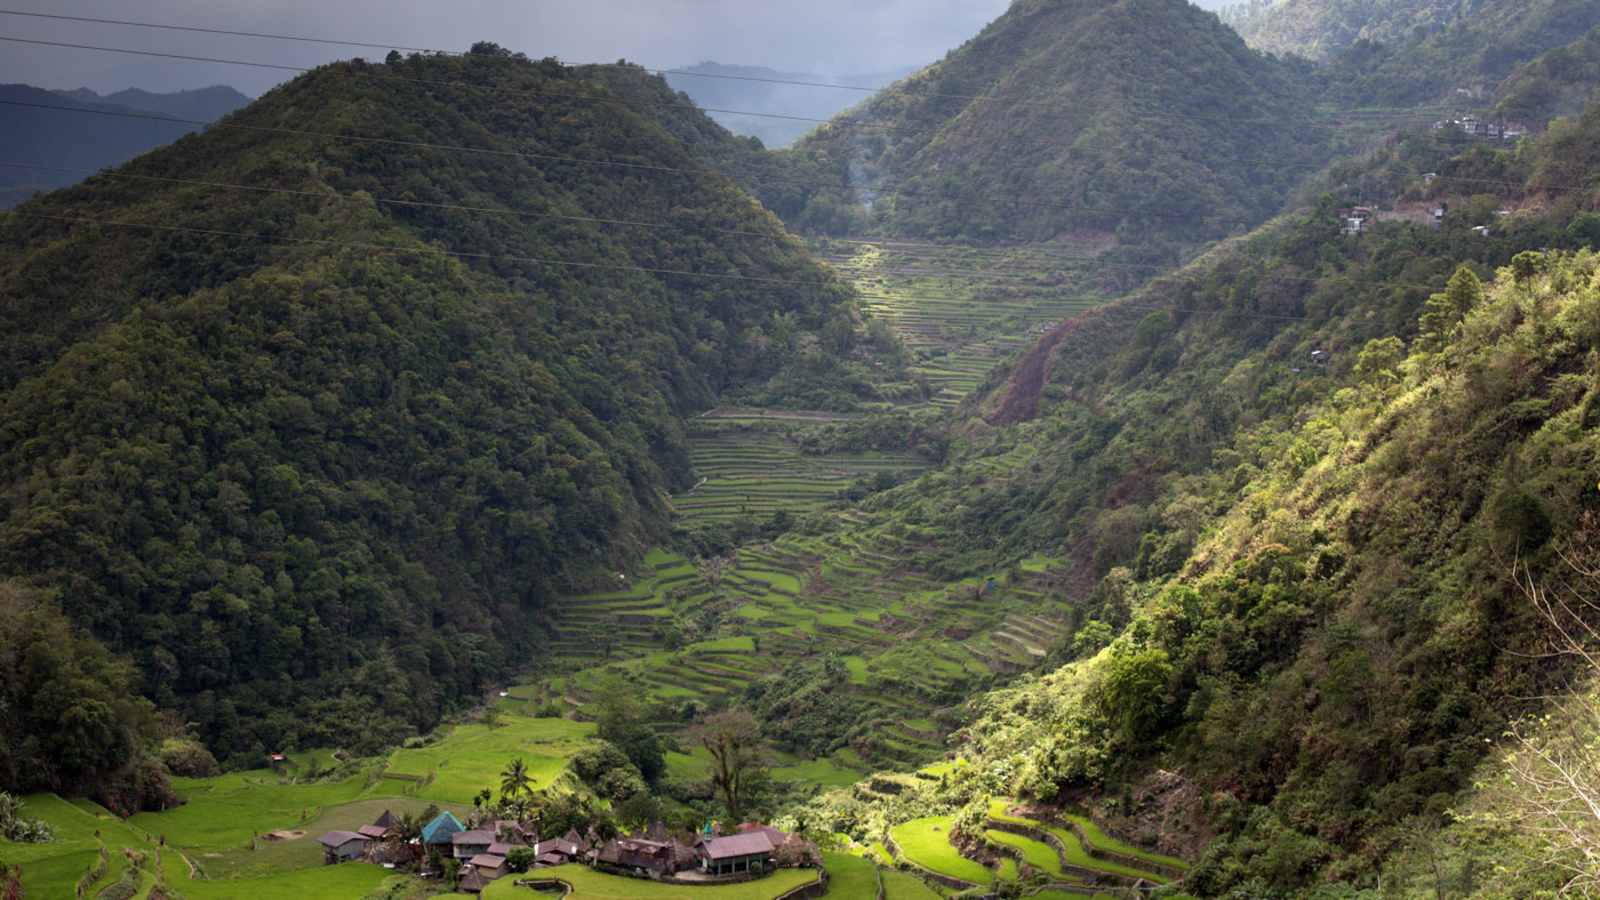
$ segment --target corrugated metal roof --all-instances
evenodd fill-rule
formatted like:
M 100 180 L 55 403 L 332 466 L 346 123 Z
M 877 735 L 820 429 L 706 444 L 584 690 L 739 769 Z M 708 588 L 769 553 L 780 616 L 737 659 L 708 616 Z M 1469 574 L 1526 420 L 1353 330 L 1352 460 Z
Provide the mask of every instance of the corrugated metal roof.
M 770 853 L 775 849 L 768 835 L 760 830 L 745 833 L 716 838 L 703 843 L 707 856 L 712 859 L 720 859 Z

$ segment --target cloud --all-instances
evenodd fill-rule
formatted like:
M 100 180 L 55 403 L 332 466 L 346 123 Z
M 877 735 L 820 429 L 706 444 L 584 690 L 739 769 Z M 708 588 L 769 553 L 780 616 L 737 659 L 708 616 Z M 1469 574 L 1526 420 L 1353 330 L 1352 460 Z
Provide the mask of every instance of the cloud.
M 670 67 L 708 60 L 830 75 L 876 72 L 933 62 L 1004 11 L 1008 0 L 565 0 L 157 0 L 132 7 L 120 0 L 11 0 L 15 9 L 299 35 L 456 50 L 487 39 L 536 57 L 555 56 L 574 62 L 630 60 L 654 67 Z M 256 94 L 283 79 L 284 73 L 216 64 L 154 60 L 102 52 L 10 45 L 0 57 L 0 80 L 63 87 L 174 89 L 223 82 Z M 306 66 L 354 55 L 381 56 L 381 51 L 0 16 L 0 35 Z

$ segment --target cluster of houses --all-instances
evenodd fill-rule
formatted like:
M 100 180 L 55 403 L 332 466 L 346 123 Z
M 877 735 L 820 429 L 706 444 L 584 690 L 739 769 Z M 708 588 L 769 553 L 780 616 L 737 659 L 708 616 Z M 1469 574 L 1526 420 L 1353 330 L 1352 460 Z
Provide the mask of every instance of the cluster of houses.
M 1436 122 L 1433 127 L 1435 131 L 1443 131 L 1450 128 L 1455 128 L 1472 137 L 1490 140 L 1501 140 L 1512 142 L 1519 140 L 1530 133 L 1529 127 L 1522 122 L 1489 121 L 1472 114 L 1468 114 L 1453 119 Z
M 461 863 L 459 891 L 475 893 L 511 872 L 507 857 L 520 848 L 530 849 L 529 867 L 536 868 L 582 863 L 618 874 L 690 882 L 747 878 L 770 871 L 782 855 L 800 865 L 816 862 L 815 848 L 801 838 L 760 823 L 747 822 L 726 836 L 711 824 L 691 842 L 674 838 L 660 822 L 641 834 L 601 842 L 593 830 L 585 837 L 572 828 L 562 838 L 542 840 L 519 821 L 495 820 L 470 829 L 447 810 L 422 827 L 420 837 L 398 848 L 388 839 L 396 821 L 387 810 L 374 823 L 352 831 L 331 831 L 318 838 L 328 865 L 360 859 L 382 864 L 413 863 L 424 866 L 432 851 Z

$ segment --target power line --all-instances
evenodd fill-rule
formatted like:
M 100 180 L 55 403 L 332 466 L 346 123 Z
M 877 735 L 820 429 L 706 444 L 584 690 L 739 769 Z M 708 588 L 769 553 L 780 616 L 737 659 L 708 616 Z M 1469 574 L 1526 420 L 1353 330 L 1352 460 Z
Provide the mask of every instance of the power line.
M 523 211 L 508 208 L 372 197 L 371 202 L 383 205 L 506 216 L 527 219 L 547 219 L 595 224 L 660 229 L 680 227 L 670 223 Z M 98 172 L 102 177 L 249 192 L 285 195 L 321 200 L 363 202 L 345 193 L 243 184 L 115 171 Z M 1000 281 L 1037 281 L 1044 275 L 1001 275 L 975 271 L 963 272 L 914 269 L 856 268 L 878 274 L 931 276 Z M 799 239 L 785 232 L 769 232 L 716 228 L 703 228 L 713 233 L 786 242 L 800 243 Z M 0 167 L 76 174 L 97 172 L 93 169 L 64 167 L 0 160 Z M 1130 264 L 1106 262 L 1115 267 L 1164 270 L 1170 267 L 1153 264 Z M 1056 257 L 1094 263 L 1097 257 L 1086 255 L 1073 257 Z M 829 263 L 839 271 L 852 271 L 852 266 Z
M 408 77 L 389 71 L 387 67 L 372 66 L 370 70 L 356 72 L 359 76 L 418 84 L 426 86 L 459 88 L 483 92 L 564 97 L 583 102 L 618 104 L 630 107 L 637 105 L 699 110 L 703 112 L 774 119 L 824 125 L 836 130 L 896 130 L 903 127 L 897 124 L 843 120 L 839 117 L 825 118 L 701 106 L 697 104 L 662 100 L 630 100 L 620 97 L 597 96 L 557 91 L 522 89 L 514 91 L 457 81 L 441 81 Z M 313 72 L 317 67 L 302 66 L 126 48 L 0 35 L 0 41 L 32 45 L 227 65 L 300 73 Z M 1265 122 L 1281 125 L 1282 119 L 1247 120 L 1235 117 L 1199 116 L 1164 110 L 1157 113 L 1135 111 L 1135 115 L 1146 120 L 1188 121 L 1234 125 Z M 1433 120 L 1433 115 L 1414 111 L 1402 116 L 1379 118 L 1360 111 L 1346 113 L 1335 112 L 1328 115 L 1328 124 L 1355 122 L 1382 124 Z M 1015 105 L 1030 105 L 1039 101 L 1008 101 Z
M 268 244 L 277 243 L 307 245 L 381 253 L 440 256 L 481 261 L 497 261 L 570 267 L 588 270 L 626 272 L 826 289 L 852 287 L 846 283 L 833 280 L 802 280 L 748 275 L 741 273 L 711 273 L 659 267 L 585 262 L 555 258 L 454 250 L 429 245 L 415 246 L 329 240 L 186 226 L 33 213 L 22 210 L 2 210 L 0 215 L 51 222 L 125 228 L 216 237 L 232 237 Z M 1159 304 L 1143 306 L 1103 295 L 1051 296 L 1051 303 L 1080 302 L 1099 306 L 1113 303 L 1124 308 L 1139 308 L 1180 313 L 1204 313 L 1209 311 L 1178 308 Z M 968 300 L 973 298 L 929 295 L 881 295 L 854 293 L 856 299 L 898 302 Z M 1381 287 L 1435 291 L 1443 286 L 1410 282 L 1386 281 Z M 1240 312 L 1247 317 L 1294 321 L 1313 321 L 1318 317 Z M 1336 277 L 1342 273 L 1330 273 L 1318 276 L 1297 276 L 1281 280 L 1313 283 Z M 1197 274 L 1180 270 L 1153 280 L 1153 284 L 1166 280 L 1181 279 Z
M 101 177 L 169 184 L 347 202 L 364 202 L 368 199 L 375 204 L 533 219 L 548 219 L 606 225 L 663 229 L 678 227 L 670 223 L 524 211 L 506 208 L 377 197 L 359 198 L 334 190 L 321 191 L 141 174 L 122 171 L 99 172 Z M 1050 275 L 1068 274 L 1069 269 L 1048 269 L 1066 260 L 1081 262 L 1092 268 L 1109 268 L 1160 272 L 1171 271 L 1173 267 L 1159 264 L 1128 263 L 1088 256 L 1060 256 L 1034 263 L 1042 269 L 1030 274 L 1013 275 L 999 274 L 974 268 L 970 271 L 880 267 L 869 264 L 826 260 L 834 270 L 869 276 L 937 277 L 996 282 L 1030 282 L 1037 288 L 1038 282 Z M 763 232 L 733 229 L 706 228 L 713 233 L 799 243 L 798 239 L 786 232 Z M 0 167 L 71 173 L 86 173 L 94 170 L 0 160 Z M 1323 280 L 1323 276 L 1277 277 L 1281 280 L 1313 283 Z M 851 241 L 876 247 L 881 243 L 868 241 Z
M 370 42 L 169 24 L 118 19 L 0 9 L 1 15 L 172 31 L 362 48 L 437 54 L 443 56 L 457 56 L 466 55 L 457 51 Z M 659 75 L 677 75 L 701 78 L 834 89 L 863 93 L 877 93 L 880 89 L 846 84 L 705 72 L 682 69 L 640 67 L 644 71 Z M 926 98 L 953 99 L 978 102 L 1018 102 L 987 95 L 936 93 L 920 95 Z M 580 65 L 603 67 L 619 67 L 619 63 L 588 63 Z
M 342 141 L 454 152 L 477 153 L 494 156 L 602 167 L 614 167 L 637 172 L 703 177 L 715 175 L 732 176 L 712 169 L 698 169 L 487 148 L 284 127 L 252 125 L 226 119 L 214 122 L 132 111 L 35 103 L 28 101 L 0 99 L 0 105 L 158 122 L 214 129 L 230 129 Z M 1124 207 L 1093 207 L 1082 204 L 1033 201 L 1007 205 L 1007 211 L 1046 209 L 1114 215 L 1124 220 L 1158 219 L 1193 221 L 1202 218 L 1192 213 L 1140 211 Z M 902 181 L 887 181 L 868 186 L 815 182 L 803 179 L 767 177 L 764 182 L 771 184 L 792 184 L 804 187 L 837 189 L 845 192 L 888 193 L 907 197 L 938 196 L 935 190 L 920 191 L 899 187 Z M 1320 166 L 1280 166 L 1279 171 L 1320 171 Z
M 879 267 L 868 264 L 825 260 L 836 271 L 880 276 L 957 278 L 976 281 L 1009 282 L 1031 282 L 1033 287 L 1050 275 L 1067 274 L 1071 269 L 1048 269 L 1068 260 L 1084 263 L 1091 268 L 1108 268 L 1164 272 L 1174 268 L 1167 265 L 1100 260 L 1096 255 L 1057 256 L 1034 264 L 1041 269 L 1031 274 L 1009 275 L 974 269 L 967 271 Z M 596 224 L 663 229 L 678 227 L 670 223 L 523 211 L 507 208 L 374 197 L 366 198 L 376 204 L 534 219 L 548 219 Z M 367 200 L 334 190 L 323 191 L 244 184 L 114 171 L 98 173 L 101 177 L 227 190 L 292 196 L 311 199 L 361 203 Z M 709 228 L 713 233 L 761 238 L 781 242 L 801 242 L 786 232 L 760 232 L 744 230 Z M 6 161 L 0 161 L 0 167 L 71 173 L 91 172 L 95 170 Z M 1288 280 L 1316 281 L 1321 279 L 1308 277 Z M 872 242 L 860 241 L 871 246 L 878 246 Z

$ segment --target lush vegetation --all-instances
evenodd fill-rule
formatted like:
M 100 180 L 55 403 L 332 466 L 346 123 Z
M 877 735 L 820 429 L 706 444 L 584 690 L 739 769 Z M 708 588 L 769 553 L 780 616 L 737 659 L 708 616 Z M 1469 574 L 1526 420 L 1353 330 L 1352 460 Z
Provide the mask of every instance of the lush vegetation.
M 941 557 L 982 567 L 1033 549 L 1054 548 L 1070 562 L 1074 637 L 1058 646 L 1063 668 L 973 700 L 960 739 L 969 764 L 945 773 L 939 787 L 892 798 L 832 795 L 806 812 L 864 840 L 906 817 L 958 814 L 1008 792 L 1071 807 L 1095 798 L 1094 818 L 1142 844 L 1160 843 L 1182 856 L 1206 848 L 1184 887 L 1203 894 L 1292 892 L 1327 879 L 1372 886 L 1382 859 L 1421 828 L 1442 826 L 1501 731 L 1562 672 L 1558 663 L 1531 665 L 1543 633 L 1512 577 L 1513 566 L 1555 574 L 1595 495 L 1592 407 L 1594 256 L 1526 249 L 1586 246 L 1584 200 L 1552 186 L 1590 178 L 1597 112 L 1517 151 L 1469 150 L 1454 163 L 1495 165 L 1505 187 L 1487 202 L 1539 210 L 1495 220 L 1487 238 L 1469 230 L 1483 212 L 1457 195 L 1441 228 L 1396 221 L 1356 240 L 1339 235 L 1334 196 L 1121 303 L 1085 314 L 992 381 L 944 469 L 867 501 L 866 511 L 940 536 Z M 1369 163 L 1405 189 L 1409 153 L 1437 154 L 1436 137 L 1397 143 Z
M 819 189 L 803 207 L 763 194 L 763 199 L 792 224 L 824 230 L 878 227 L 894 234 L 984 240 L 1048 240 L 1065 235 L 1103 239 L 1122 260 L 1168 262 L 1180 251 L 1260 222 L 1280 209 L 1290 187 L 1327 156 L 1330 133 L 1311 117 L 1301 71 L 1255 53 L 1214 17 L 1181 0 L 1126 0 L 1110 4 L 1085 0 L 1028 0 L 1015 5 L 977 36 L 938 63 L 897 84 L 804 139 L 789 155 L 801 167 L 820 167 Z
M 138 695 L 138 675 L 130 661 L 112 654 L 103 644 L 78 632 L 49 595 L 12 582 L 0 581 L 0 786 L 20 792 L 49 791 L 88 795 L 125 815 L 147 808 L 162 808 L 174 802 L 166 770 L 155 754 L 155 743 L 170 724 L 159 722 L 152 704 Z M 19 841 L 27 829 L 11 827 L 18 819 L 5 811 L 8 794 L 0 793 L 0 835 Z
M 26 204 L 0 231 L 0 572 L 56 594 L 68 617 L 137 662 L 141 692 L 199 726 L 198 735 L 224 764 L 258 764 L 270 749 L 335 745 L 367 753 L 433 727 L 448 710 L 531 658 L 542 600 L 599 572 L 623 570 L 671 521 L 664 491 L 691 483 L 680 417 L 744 390 L 816 406 L 853 403 L 852 378 L 835 350 L 848 350 L 853 326 L 846 291 L 729 182 L 696 163 L 682 144 L 578 72 L 485 48 L 464 58 L 416 58 L 325 67 L 276 90 L 229 121 L 86 184 Z M 671 220 L 672 231 L 605 226 L 573 217 Z M 148 179 L 195 179 L 260 188 L 244 192 Z M 159 228 L 88 224 L 42 217 L 136 220 Z M 842 321 L 832 350 L 815 335 Z M 531 93 L 552 96 L 531 110 L 516 100 Z M 426 144 L 471 145 L 478 153 L 432 149 Z M 317 131 L 388 141 L 320 139 Z M 730 240 L 716 228 L 762 235 Z M 763 280 L 758 290 L 722 274 Z
M 1252 46 L 1280 54 L 1297 54 L 1331 63 L 1325 82 L 1331 95 L 1347 102 L 1390 106 L 1450 102 L 1473 104 L 1482 100 L 1518 65 L 1568 43 L 1600 24 L 1600 10 L 1581 0 L 1283 0 L 1249 0 L 1223 11 L 1223 19 L 1238 29 Z

